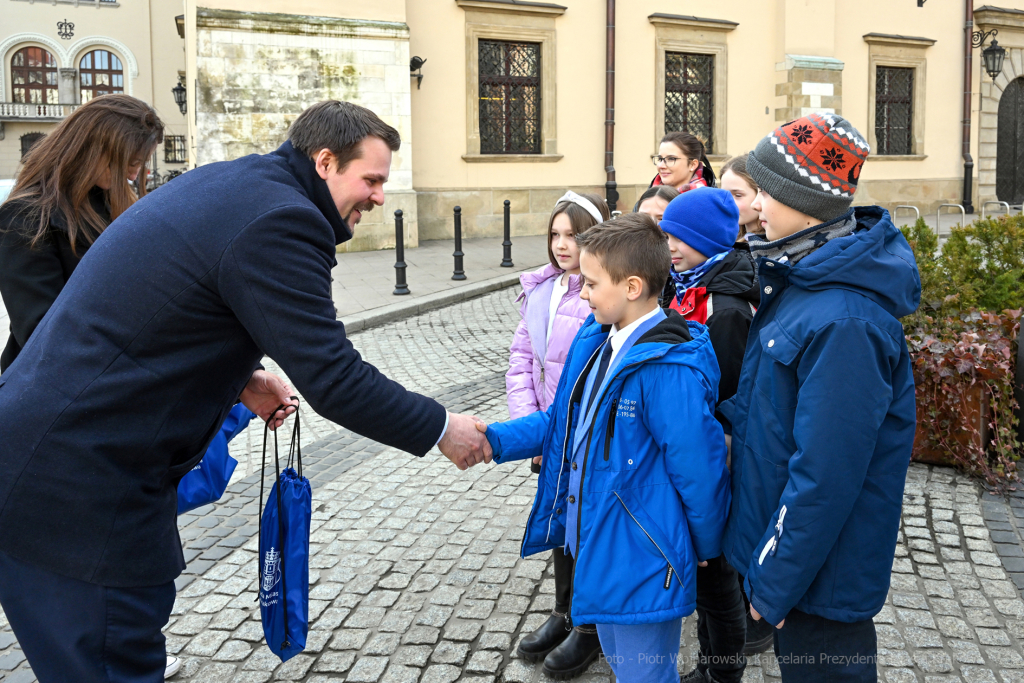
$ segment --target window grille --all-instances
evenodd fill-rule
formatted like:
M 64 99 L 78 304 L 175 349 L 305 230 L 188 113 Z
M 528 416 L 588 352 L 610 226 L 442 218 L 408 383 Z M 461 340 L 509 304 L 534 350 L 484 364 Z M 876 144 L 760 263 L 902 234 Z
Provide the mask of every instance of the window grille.
M 479 45 L 479 118 L 481 154 L 540 154 L 541 120 L 540 43 L 480 40 Z
M 665 132 L 683 131 L 690 133 L 703 140 L 707 154 L 712 154 L 714 150 L 713 132 L 714 128 L 714 56 L 688 53 L 665 52 Z
M 913 155 L 912 139 L 914 69 L 878 66 L 876 73 L 875 134 L 876 142 L 876 155 Z
M 165 135 L 164 140 L 164 161 L 168 163 L 187 163 L 187 149 L 184 135 Z

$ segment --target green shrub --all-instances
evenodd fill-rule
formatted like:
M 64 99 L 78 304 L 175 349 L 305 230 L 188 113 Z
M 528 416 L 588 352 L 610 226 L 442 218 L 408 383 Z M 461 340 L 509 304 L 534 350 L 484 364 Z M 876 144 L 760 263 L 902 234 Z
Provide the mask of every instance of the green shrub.
M 1016 464 L 1022 445 L 1016 441 L 1017 404 L 1013 391 L 1021 315 L 1024 304 L 1024 215 L 978 220 L 968 226 L 954 228 L 940 251 L 936 234 L 922 219 L 901 229 L 916 257 L 922 285 L 921 307 L 903 321 L 914 366 L 920 439 L 915 443 L 915 456 L 922 457 L 927 450 L 944 454 L 950 461 L 999 488 L 1019 482 Z M 986 412 L 984 434 L 978 429 L 978 401 Z

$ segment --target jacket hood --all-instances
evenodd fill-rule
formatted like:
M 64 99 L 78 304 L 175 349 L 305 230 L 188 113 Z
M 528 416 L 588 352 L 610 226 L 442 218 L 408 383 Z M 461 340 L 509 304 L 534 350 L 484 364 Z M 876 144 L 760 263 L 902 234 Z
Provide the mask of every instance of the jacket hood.
M 538 286 L 545 281 L 565 272 L 549 263 L 534 271 L 524 273 L 520 275 L 520 282 L 523 289 L 523 293 L 527 295 Z M 582 288 L 580 286 L 581 279 L 579 275 L 570 275 L 569 282 L 569 291 L 577 291 Z
M 707 273 L 697 285 L 705 287 L 708 292 L 737 296 L 757 306 L 760 300 L 760 295 L 756 273 L 756 267 L 748 249 L 742 248 L 743 245 L 735 248 L 718 264 Z
M 912 250 L 900 231 L 894 226 L 887 211 L 877 206 L 855 208 L 857 226 L 853 234 L 829 241 L 820 248 L 795 264 L 789 272 L 788 279 L 791 284 L 810 291 L 838 287 L 859 293 L 874 301 L 896 319 L 914 312 L 919 305 L 921 292 L 920 276 Z M 764 258 L 759 260 L 759 267 L 763 267 Z
M 284 159 L 307 196 L 321 212 L 329 222 L 335 232 L 336 244 L 340 244 L 352 238 L 353 232 L 339 212 L 326 182 L 316 172 L 314 163 L 308 156 L 295 149 L 290 141 L 286 141 L 272 154 Z
M 640 337 L 627 353 L 622 365 L 651 361 L 686 365 L 698 371 L 706 377 L 711 386 L 717 387 L 719 380 L 719 370 L 707 326 L 700 323 L 688 321 L 674 310 L 665 311 L 666 318 Z

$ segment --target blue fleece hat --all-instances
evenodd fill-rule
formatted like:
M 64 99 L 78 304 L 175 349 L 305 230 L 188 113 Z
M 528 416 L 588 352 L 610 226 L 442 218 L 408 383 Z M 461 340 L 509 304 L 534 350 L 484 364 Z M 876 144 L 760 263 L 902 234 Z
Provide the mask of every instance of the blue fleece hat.
M 733 248 L 739 229 L 739 215 L 737 206 L 732 196 L 728 191 L 717 188 L 703 187 L 690 190 L 673 199 L 666 208 L 660 226 L 663 231 L 679 239 L 698 252 L 709 258 Z

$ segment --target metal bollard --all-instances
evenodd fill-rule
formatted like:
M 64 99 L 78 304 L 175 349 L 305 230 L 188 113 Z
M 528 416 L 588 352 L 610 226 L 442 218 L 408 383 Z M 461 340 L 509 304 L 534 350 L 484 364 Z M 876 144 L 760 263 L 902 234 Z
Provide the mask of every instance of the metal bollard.
M 503 258 L 500 267 L 514 267 L 511 255 L 511 251 L 512 245 L 510 231 L 510 200 L 504 200 L 504 240 L 502 244 L 503 248 Z
M 396 285 L 393 295 L 408 295 L 410 292 L 406 279 L 407 275 L 407 266 L 404 260 L 404 232 L 403 211 L 399 208 L 395 213 L 396 249 L 396 261 L 395 265 L 396 275 Z
M 454 206 L 454 228 L 455 250 L 453 253 L 454 261 L 454 268 L 452 280 L 465 280 L 466 276 L 463 267 L 462 237 L 461 214 L 461 206 Z

